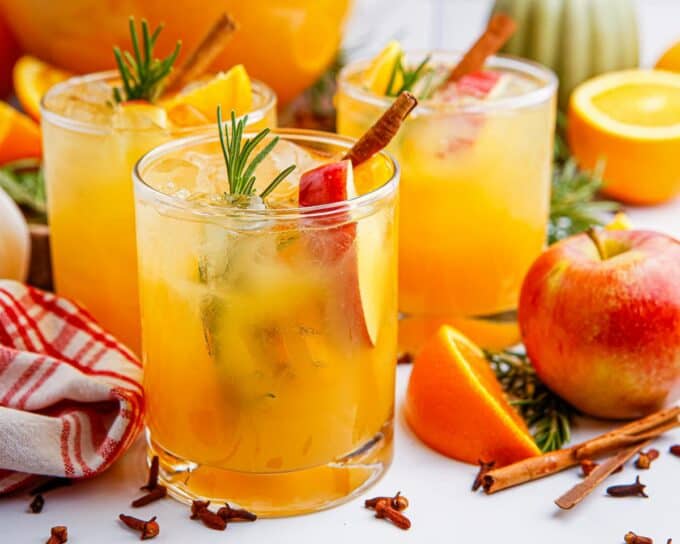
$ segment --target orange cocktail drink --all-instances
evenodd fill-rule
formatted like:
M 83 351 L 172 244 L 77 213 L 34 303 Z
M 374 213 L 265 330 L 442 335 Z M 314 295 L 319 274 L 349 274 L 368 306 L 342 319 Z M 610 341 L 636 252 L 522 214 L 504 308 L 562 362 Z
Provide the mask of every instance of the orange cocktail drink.
M 489 348 L 517 341 L 513 315 L 523 275 L 545 245 L 548 215 L 556 82 L 552 73 L 537 65 L 516 59 L 493 57 L 482 72 L 441 93 L 433 90 L 459 58 L 457 54 L 440 52 L 432 54 L 421 82 L 412 91 L 422 100 L 389 149 L 397 156 L 402 169 L 399 239 L 399 309 L 403 317 L 400 323 L 400 345 L 403 351 L 418 351 L 424 337 L 444 323 L 455 325 Z M 376 77 L 375 62 L 360 61 L 347 66 L 340 77 L 337 99 L 339 133 L 353 136 L 361 134 L 393 99 L 370 89 Z M 418 65 L 425 54 L 406 55 L 405 65 Z M 382 55 L 399 48 L 392 43 Z
M 42 123 L 53 271 L 57 292 L 81 303 L 114 335 L 138 354 L 140 346 L 140 326 L 137 283 L 133 189 L 130 174 L 135 163 L 146 151 L 159 144 L 192 132 L 213 122 L 211 116 L 204 115 L 195 100 L 189 105 L 170 101 L 162 104 L 113 103 L 112 90 L 121 83 L 116 72 L 108 72 L 71 79 L 52 88 L 42 102 Z M 242 114 L 250 112 L 254 126 L 276 126 L 276 98 L 271 89 L 255 81 L 247 91 L 252 94 L 251 105 Z M 243 81 L 245 72 L 235 66 L 229 79 Z M 209 106 L 213 117 L 215 108 Z
M 346 499 L 374 481 L 391 462 L 397 322 L 396 243 L 395 207 L 398 171 L 388 155 L 379 154 L 334 189 L 345 198 L 320 204 L 313 199 L 327 189 L 308 187 L 306 173 L 326 164 L 352 143 L 336 135 L 294 130 L 275 131 L 280 140 L 254 171 L 255 186 L 234 197 L 215 129 L 199 137 L 166 144 L 147 154 L 136 168 L 136 204 L 149 455 L 160 455 L 162 478 L 174 496 L 186 501 L 197 498 L 234 502 L 268 517 L 318 510 Z M 296 169 L 266 197 L 257 196 L 269 181 L 291 165 Z M 272 141 L 269 135 L 257 149 Z

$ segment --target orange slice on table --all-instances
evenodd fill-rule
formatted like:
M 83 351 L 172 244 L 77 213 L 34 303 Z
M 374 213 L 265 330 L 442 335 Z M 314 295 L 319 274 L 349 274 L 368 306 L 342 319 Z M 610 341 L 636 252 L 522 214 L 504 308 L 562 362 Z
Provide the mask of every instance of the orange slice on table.
M 428 445 L 443 454 L 468 463 L 476 463 L 480 460 L 495 461 L 498 467 L 540 454 L 523 420 L 506 399 L 503 391 L 481 350 L 459 332 L 448 326 L 443 326 L 426 344 L 415 360 L 408 387 L 405 408 L 406 419 L 416 435 Z
M 374 93 L 380 95 L 385 95 L 397 60 L 404 54 L 401 45 L 396 41 L 391 41 L 387 45 L 373 60 L 363 75 L 362 80 L 364 87 Z M 403 80 L 401 74 L 395 74 L 395 80 L 393 84 L 393 88 L 398 88 L 402 86 Z
M 224 73 L 220 73 L 208 81 L 189 86 L 186 90 L 182 91 L 162 104 L 166 109 L 171 119 L 180 116 L 184 116 L 193 109 L 201 114 L 210 122 L 216 121 L 217 106 L 221 105 L 223 113 L 227 118 L 232 110 L 239 116 L 249 113 L 253 107 L 253 93 L 250 79 L 243 65 L 236 65 Z
M 21 57 L 13 67 L 13 80 L 15 92 L 22 107 L 33 119 L 40 120 L 40 102 L 45 93 L 54 85 L 67 79 L 73 75 L 68 72 L 61 70 L 34 57 L 26 55 Z
M 0 100 L 0 164 L 26 158 L 39 158 L 42 152 L 40 128 L 37 123 L 8 104 Z
M 604 192 L 613 198 L 636 204 L 653 204 L 665 201 L 680 193 L 680 81 L 680 74 L 657 70 L 630 70 L 609 73 L 590 80 L 577 87 L 571 97 L 568 116 L 568 141 L 573 154 L 584 169 L 595 169 L 598 164 L 603 164 Z

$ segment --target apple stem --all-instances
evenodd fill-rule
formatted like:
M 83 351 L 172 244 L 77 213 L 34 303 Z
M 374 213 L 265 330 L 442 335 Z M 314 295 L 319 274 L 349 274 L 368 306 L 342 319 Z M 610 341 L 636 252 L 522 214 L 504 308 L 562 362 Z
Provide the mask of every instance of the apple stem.
M 599 255 L 602 261 L 607 259 L 607 254 L 604 245 L 595 228 L 591 227 L 586 232 L 586 233 L 595 246 Z

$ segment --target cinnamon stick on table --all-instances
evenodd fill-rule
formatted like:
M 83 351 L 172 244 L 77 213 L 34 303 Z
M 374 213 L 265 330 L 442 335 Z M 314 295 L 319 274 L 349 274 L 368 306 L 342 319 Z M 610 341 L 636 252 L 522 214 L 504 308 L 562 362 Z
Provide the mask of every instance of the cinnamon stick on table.
M 486 59 L 499 51 L 516 30 L 516 24 L 510 16 L 501 13 L 497 13 L 491 18 L 485 31 L 475 43 L 465 54 L 454 69 L 452 71 L 443 85 L 455 82 L 465 75 L 483 69 Z
M 183 64 L 171 72 L 167 79 L 165 92 L 172 92 L 180 89 L 189 83 L 201 77 L 208 69 L 212 63 L 222 51 L 237 29 L 237 25 L 228 13 L 223 13 L 215 22 L 196 48 L 187 58 Z
M 655 413 L 632 422 L 619 428 L 572 447 L 529 458 L 507 466 L 489 471 L 483 478 L 483 488 L 488 495 L 504 489 L 541 478 L 561 471 L 578 464 L 583 459 L 596 457 L 629 446 L 641 444 L 648 440 L 664 433 L 673 428 L 680 426 L 680 407 L 673 407 Z
M 571 509 L 585 498 L 602 482 L 638 452 L 649 445 L 651 441 L 647 441 L 625 448 L 599 465 L 580 483 L 573 487 L 555 501 L 555 504 L 562 509 Z

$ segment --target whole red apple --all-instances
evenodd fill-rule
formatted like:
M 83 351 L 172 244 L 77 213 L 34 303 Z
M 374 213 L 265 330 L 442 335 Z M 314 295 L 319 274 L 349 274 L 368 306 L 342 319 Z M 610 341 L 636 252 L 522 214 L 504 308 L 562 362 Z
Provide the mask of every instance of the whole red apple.
M 648 231 L 593 231 L 568 238 L 552 246 L 535 261 L 524 280 L 519 301 L 519 325 L 526 348 L 539 377 L 554 391 L 586 414 L 607 418 L 633 418 L 647 414 L 676 399 L 680 391 L 680 241 L 662 234 Z

